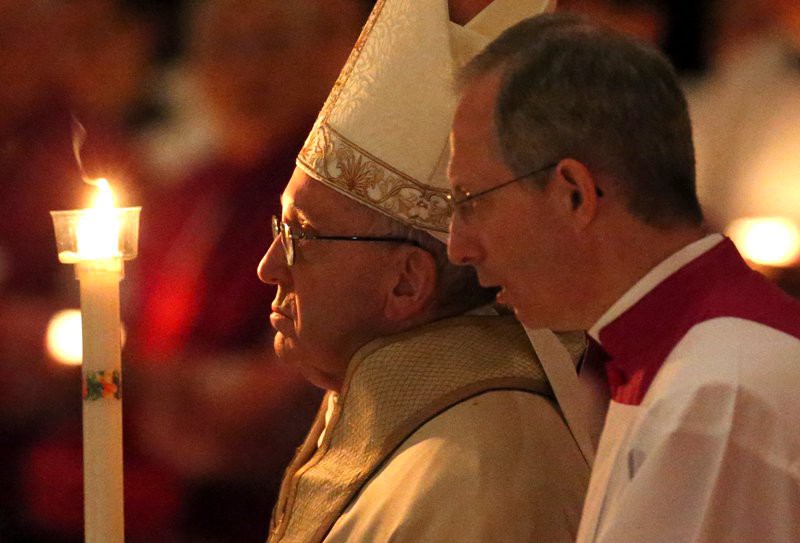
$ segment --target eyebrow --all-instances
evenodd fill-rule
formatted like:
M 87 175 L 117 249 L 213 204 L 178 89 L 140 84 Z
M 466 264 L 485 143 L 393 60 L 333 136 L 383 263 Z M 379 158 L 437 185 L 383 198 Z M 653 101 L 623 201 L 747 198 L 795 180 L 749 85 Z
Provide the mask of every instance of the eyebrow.
M 481 181 L 480 177 L 475 176 L 475 172 L 471 171 L 468 171 L 466 177 L 463 172 L 459 171 L 457 175 L 453 175 L 452 161 L 448 167 L 447 174 L 448 184 L 451 191 L 474 191 L 474 188 L 471 189 L 466 186 L 472 185 L 473 186 Z
M 297 221 L 310 226 L 313 228 L 316 223 L 303 208 L 297 206 L 294 202 L 286 203 L 282 194 L 281 199 L 283 216 L 287 211 L 292 215 L 296 216 Z

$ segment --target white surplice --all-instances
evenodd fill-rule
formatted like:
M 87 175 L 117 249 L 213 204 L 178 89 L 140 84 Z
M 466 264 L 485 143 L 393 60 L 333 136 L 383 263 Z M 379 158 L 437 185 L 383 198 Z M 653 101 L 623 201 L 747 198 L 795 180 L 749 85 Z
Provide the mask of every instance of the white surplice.
M 604 315 L 590 333 L 608 351 L 612 396 L 591 479 L 578 537 L 579 542 L 800 542 L 800 305 L 744 265 L 729 240 L 715 234 L 688 246 L 653 269 Z

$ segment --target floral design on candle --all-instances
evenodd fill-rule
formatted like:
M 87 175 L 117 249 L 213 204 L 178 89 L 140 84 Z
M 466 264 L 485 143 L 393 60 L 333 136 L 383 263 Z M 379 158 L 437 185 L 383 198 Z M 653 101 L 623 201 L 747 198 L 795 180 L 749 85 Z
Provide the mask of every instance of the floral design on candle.
M 121 399 L 121 379 L 120 372 L 116 370 L 112 371 L 102 370 L 83 375 L 83 401 L 93 401 L 108 398 Z

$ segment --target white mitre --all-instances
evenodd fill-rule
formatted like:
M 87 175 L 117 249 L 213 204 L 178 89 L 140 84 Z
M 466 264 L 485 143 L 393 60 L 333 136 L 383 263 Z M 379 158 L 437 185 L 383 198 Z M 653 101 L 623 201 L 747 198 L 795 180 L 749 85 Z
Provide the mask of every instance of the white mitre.
M 297 159 L 297 165 L 309 175 L 343 194 L 408 225 L 425 230 L 442 240 L 446 239 L 451 208 L 446 196 L 448 191 L 446 172 L 449 155 L 448 137 L 457 100 L 452 79 L 457 70 L 506 29 L 523 19 L 555 8 L 555 0 L 495 0 L 464 27 L 450 21 L 447 0 L 378 0 Z

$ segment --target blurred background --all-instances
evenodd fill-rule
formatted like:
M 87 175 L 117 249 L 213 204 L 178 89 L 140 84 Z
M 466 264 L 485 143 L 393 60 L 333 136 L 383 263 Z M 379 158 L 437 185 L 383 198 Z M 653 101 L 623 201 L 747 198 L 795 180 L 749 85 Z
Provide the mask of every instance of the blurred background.
M 256 280 L 255 267 L 271 239 L 269 217 L 280 212 L 278 197 L 293 168 L 294 159 L 372 6 L 371 0 L 0 0 L 0 435 L 0 542 L 67 543 L 83 541 L 80 370 L 80 346 L 73 343 L 79 296 L 72 269 L 57 262 L 49 210 L 86 207 L 92 196 L 72 153 L 72 116 L 79 119 L 89 135 L 80 155 L 89 177 L 108 177 L 121 205 L 143 205 L 139 258 L 129 263 L 121 286 L 124 328 L 126 541 L 135 542 L 263 542 L 281 474 L 315 414 L 321 393 L 273 358 L 267 314 L 274 291 Z M 561 0 L 558 9 L 577 12 L 659 46 L 675 63 L 689 99 L 695 130 L 699 192 L 710 226 L 731 236 L 752 263 L 793 296 L 800 296 L 800 87 L 800 1 L 786 0 Z

